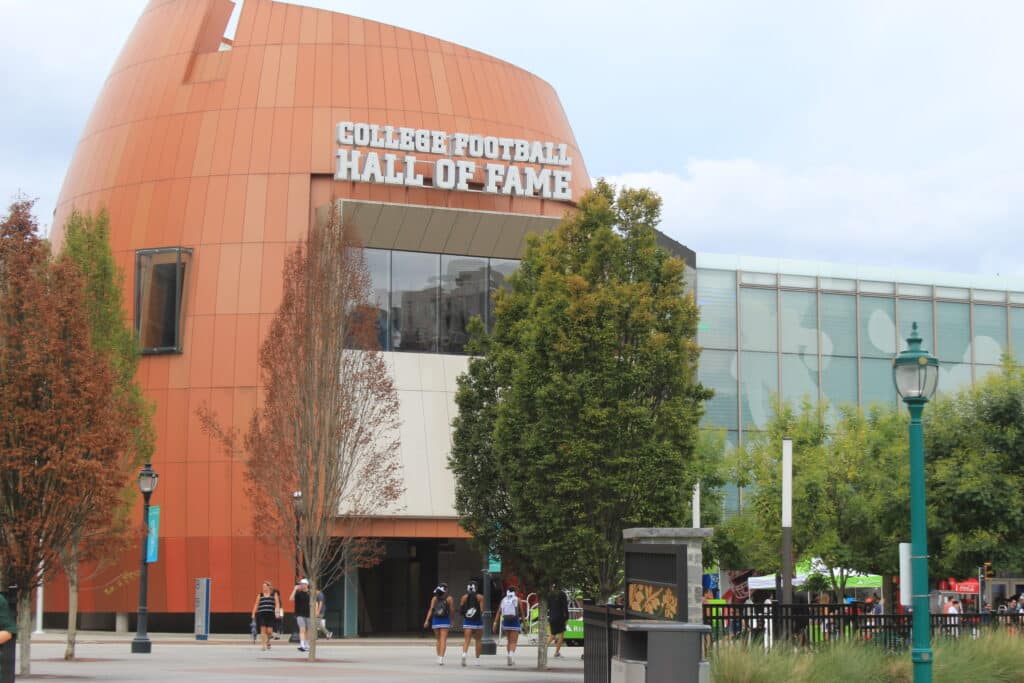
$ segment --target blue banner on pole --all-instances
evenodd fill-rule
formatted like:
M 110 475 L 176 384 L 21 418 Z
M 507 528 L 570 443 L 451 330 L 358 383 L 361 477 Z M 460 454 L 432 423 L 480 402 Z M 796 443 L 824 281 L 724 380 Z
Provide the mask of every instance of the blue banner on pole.
M 158 546 L 159 530 L 160 510 L 160 506 L 150 506 L 149 511 L 148 520 L 147 555 L 146 559 L 147 563 L 153 563 L 157 561 L 158 557 Z
M 500 573 L 502 570 L 502 565 L 500 556 L 489 554 L 488 559 L 488 573 Z

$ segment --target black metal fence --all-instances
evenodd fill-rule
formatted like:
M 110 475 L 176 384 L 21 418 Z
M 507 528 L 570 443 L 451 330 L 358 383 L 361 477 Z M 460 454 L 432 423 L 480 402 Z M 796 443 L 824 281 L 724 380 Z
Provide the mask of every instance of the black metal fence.
M 814 647 L 833 642 L 854 641 L 869 642 L 892 650 L 910 646 L 912 618 L 911 614 L 872 614 L 859 604 L 749 604 L 727 605 L 708 604 L 703 606 L 703 623 L 711 627 L 706 649 L 723 640 L 739 641 L 771 648 L 776 640 L 786 639 L 802 646 Z M 984 632 L 1001 629 L 1024 634 L 1024 614 L 1000 613 L 972 614 L 931 614 L 932 637 L 962 638 L 967 637 L 975 638 Z
M 584 682 L 589 683 L 610 683 L 610 673 L 611 659 L 617 652 L 617 642 L 613 635 L 611 624 L 624 618 L 623 608 L 607 605 L 584 605 L 583 610 L 584 634 Z

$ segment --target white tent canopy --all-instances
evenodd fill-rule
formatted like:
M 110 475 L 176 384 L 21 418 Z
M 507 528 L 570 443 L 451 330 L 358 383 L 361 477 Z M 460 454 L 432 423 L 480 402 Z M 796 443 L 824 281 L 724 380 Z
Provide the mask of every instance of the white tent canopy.
M 827 577 L 830 575 L 830 569 L 818 558 L 814 558 L 808 563 L 801 563 L 797 568 L 792 584 L 795 588 L 801 586 L 810 574 L 821 574 Z M 845 570 L 847 578 L 846 588 L 880 588 L 882 584 L 882 577 L 878 575 L 864 574 Z M 749 590 L 776 589 L 776 574 L 766 575 L 767 576 L 749 577 L 747 584 Z

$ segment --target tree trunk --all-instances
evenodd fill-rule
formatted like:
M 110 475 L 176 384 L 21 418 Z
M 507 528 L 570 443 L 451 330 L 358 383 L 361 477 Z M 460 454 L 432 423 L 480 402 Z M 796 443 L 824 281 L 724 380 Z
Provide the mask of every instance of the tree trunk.
M 543 595 L 538 597 L 537 644 L 537 671 L 543 671 L 547 670 L 548 611 L 547 605 L 547 601 Z
M 78 555 L 72 555 L 64 561 L 64 568 L 68 583 L 68 619 L 66 645 L 64 656 L 65 661 L 74 660 L 77 634 L 77 623 L 79 588 Z
M 20 647 L 19 658 L 20 658 L 19 671 L 19 676 L 27 676 L 31 674 L 30 663 L 30 648 L 32 628 L 32 588 L 24 588 L 19 591 L 18 602 L 18 613 L 17 620 L 19 633 L 18 643 Z
M 316 596 L 319 588 L 314 589 L 314 585 L 310 584 L 310 595 L 308 621 L 309 625 L 307 628 L 307 638 L 309 646 L 309 650 L 307 656 L 308 661 L 316 661 L 318 631 L 319 621 L 316 615 Z

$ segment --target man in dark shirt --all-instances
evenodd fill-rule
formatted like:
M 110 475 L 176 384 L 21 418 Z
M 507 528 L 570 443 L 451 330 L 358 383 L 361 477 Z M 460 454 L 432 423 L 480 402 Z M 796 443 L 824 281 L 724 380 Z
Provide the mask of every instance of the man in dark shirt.
M 553 584 L 550 588 L 550 592 L 547 599 L 548 607 L 548 618 L 550 629 L 548 645 L 554 642 L 556 646 L 554 657 L 561 657 L 560 651 L 564 641 L 564 635 L 569 615 L 568 600 L 564 591 L 560 590 Z
M 10 641 L 17 635 L 17 625 L 10 611 L 6 596 L 0 592 L 0 680 L 14 680 L 15 655 L 14 648 L 15 643 Z
M 309 626 L 310 612 L 310 603 L 309 582 L 306 578 L 302 578 L 299 583 L 294 588 L 290 597 L 294 604 L 296 619 L 299 631 L 300 645 L 298 649 L 303 652 L 308 652 L 307 630 Z

